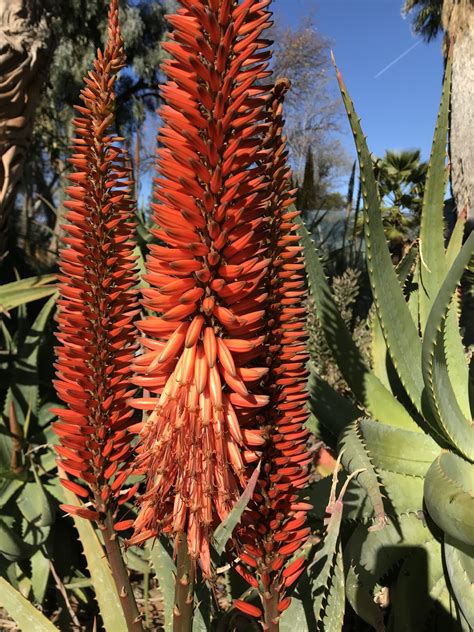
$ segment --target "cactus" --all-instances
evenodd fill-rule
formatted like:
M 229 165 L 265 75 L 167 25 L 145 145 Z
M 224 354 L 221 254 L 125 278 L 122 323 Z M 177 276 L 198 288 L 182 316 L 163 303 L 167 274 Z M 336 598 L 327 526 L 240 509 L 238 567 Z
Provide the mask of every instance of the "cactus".
M 311 294 L 328 345 L 361 410 L 352 404 L 342 403 L 340 419 L 334 411 L 342 397 L 314 371 L 310 381 L 313 391 L 310 403 L 316 427 L 343 445 L 343 465 L 350 474 L 356 467 L 365 469 L 347 489 L 344 518 L 356 521 L 344 543 L 346 597 L 356 612 L 377 630 L 449 629 L 468 630 L 474 626 L 472 591 L 474 540 L 474 507 L 472 483 L 474 479 L 474 432 L 469 394 L 469 372 L 460 331 L 458 285 L 474 254 L 474 234 L 463 243 L 464 219 L 461 215 L 446 247 L 444 237 L 443 205 L 448 172 L 445 162 L 449 114 L 451 64 L 448 59 L 441 102 L 426 183 L 419 239 L 395 271 L 383 231 L 377 187 L 365 138 L 339 72 L 338 81 L 355 140 L 359 159 L 364 206 L 367 265 L 376 309 L 372 321 L 372 369 L 365 361 L 341 317 L 306 229 L 300 225 Z M 376 592 L 390 583 L 388 617 L 377 603 Z M 315 506 L 322 495 L 320 487 L 314 494 Z

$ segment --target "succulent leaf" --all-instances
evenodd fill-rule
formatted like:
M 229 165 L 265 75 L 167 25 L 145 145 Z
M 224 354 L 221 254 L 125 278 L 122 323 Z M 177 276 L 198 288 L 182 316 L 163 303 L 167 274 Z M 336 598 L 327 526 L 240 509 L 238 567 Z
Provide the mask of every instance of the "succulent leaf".
M 22 630 L 35 630 L 35 632 L 58 632 L 58 629 L 51 623 L 47 617 L 40 612 L 18 591 L 14 588 L 2 577 L 0 577 L 0 604 L 14 619 L 18 624 Z
M 388 371 L 388 364 L 391 362 L 387 347 L 376 309 L 372 309 L 370 319 L 371 323 L 372 335 L 371 355 L 372 357 L 372 370 L 375 375 L 384 385 L 389 390 L 393 391 Z M 398 279 L 402 288 L 405 288 L 408 276 L 412 273 L 417 264 L 419 252 L 417 242 L 413 242 L 408 251 L 399 264 L 396 269 Z M 418 322 L 418 311 L 413 316 L 415 324 Z M 394 366 L 389 366 L 392 370 Z
M 383 425 L 371 419 L 362 419 L 359 424 L 360 432 L 365 444 L 370 447 L 371 458 L 376 467 L 411 476 L 424 476 L 433 461 L 439 453 L 439 448 L 432 438 L 427 434 L 398 429 L 393 426 Z
M 57 291 L 56 287 L 53 283 L 57 279 L 56 275 L 52 274 L 26 278 L 5 284 L 0 286 L 0 314 L 33 301 L 39 300 L 52 295 Z
M 326 511 L 327 517 L 325 521 L 326 529 L 321 549 L 317 552 L 315 558 L 308 567 L 308 574 L 310 578 L 313 601 L 313 608 L 316 621 L 322 621 L 324 608 L 324 602 L 327 597 L 336 574 L 335 567 L 343 561 L 339 546 L 339 539 L 343 508 L 343 499 L 351 479 L 358 475 L 358 470 L 353 471 L 342 487 L 336 498 L 336 491 L 338 480 L 338 466 L 333 473 L 332 484 L 328 505 Z M 340 577 L 338 586 L 336 590 L 340 589 Z
M 419 477 L 381 469 L 378 468 L 377 471 L 382 484 L 387 510 L 387 514 L 395 518 L 400 515 L 406 513 L 413 513 L 421 515 L 423 507 L 423 478 Z
M 421 283 L 419 292 L 420 308 L 420 324 L 422 333 L 425 328 L 429 313 L 442 283 L 446 272 L 446 261 L 444 245 L 444 220 L 443 216 L 444 198 L 448 175 L 448 171 L 446 167 L 446 150 L 449 120 L 451 73 L 451 59 L 447 60 L 442 95 L 426 179 L 421 218 L 420 233 L 420 256 L 421 262 L 420 271 Z
M 330 582 L 330 586 L 326 596 L 326 605 L 320 620 L 320 630 L 324 632 L 340 632 L 343 628 L 345 608 L 345 590 L 344 569 L 342 553 L 340 545 L 337 551 L 331 578 Z
M 412 547 L 422 547 L 434 537 L 419 517 L 413 514 L 400 516 L 380 531 L 370 532 L 365 525 L 359 525 L 352 534 L 344 550 L 344 558 L 347 562 L 346 569 L 346 595 L 353 609 L 368 623 L 378 630 L 384 630 L 383 621 L 383 614 L 380 608 L 374 603 L 373 590 L 386 574 L 410 554 Z M 412 594 L 410 603 L 416 602 L 416 597 Z
M 150 553 L 150 558 L 163 600 L 164 608 L 164 628 L 165 632 L 170 632 L 173 627 L 173 610 L 175 587 L 176 564 L 173 559 L 173 554 L 171 546 L 163 539 L 157 538 L 148 545 Z
M 405 630 L 431 630 L 438 632 L 453 628 L 452 608 L 450 608 L 450 595 L 445 581 L 440 543 L 433 539 L 421 546 L 413 545 L 407 541 L 405 559 L 400 569 L 398 579 L 392 592 L 393 603 L 392 612 L 393 628 L 394 632 L 401 632 Z M 412 607 L 415 602 L 417 607 Z
M 474 548 L 458 542 L 446 535 L 444 542 L 444 556 L 452 590 L 463 614 L 471 629 L 474 629 Z
M 338 70 L 337 75 L 342 96 L 352 129 L 358 155 L 361 174 L 361 181 L 365 212 L 365 230 L 367 249 L 367 264 L 376 307 L 389 351 L 395 368 L 406 391 L 418 411 L 422 410 L 423 381 L 421 371 L 421 344 L 417 328 L 412 318 L 394 269 L 385 236 L 380 209 L 380 202 L 370 154 L 351 100 L 347 92 L 341 76 Z M 399 335 L 403 330 L 403 336 Z M 373 415 L 380 419 L 379 415 Z
M 339 448 L 341 452 L 341 461 L 347 471 L 352 474 L 359 469 L 358 481 L 362 487 L 366 490 L 374 509 L 376 523 L 372 529 L 381 528 L 385 525 L 386 521 L 384 505 L 380 488 L 380 481 L 374 467 L 366 444 L 361 434 L 360 428 L 361 420 L 355 420 L 342 434 L 339 443 Z
M 349 424 L 359 417 L 361 412 L 351 401 L 341 395 L 329 384 L 316 373 L 313 367 L 310 366 L 310 373 L 308 381 L 309 401 L 308 405 L 312 415 L 322 427 L 317 434 L 320 437 L 323 431 L 327 431 L 335 441 L 340 433 Z M 307 422 L 307 427 L 313 430 Z
M 443 347 L 443 335 L 444 323 L 451 300 L 461 277 L 474 251 L 474 234 L 471 234 L 461 250 L 445 279 L 435 300 L 427 322 L 423 341 L 422 362 L 423 377 L 425 382 L 427 398 L 433 413 L 436 417 L 441 429 L 450 442 L 452 446 L 466 456 L 469 460 L 474 460 L 474 428 L 469 419 L 464 416 L 457 399 L 450 379 Z
M 33 600 L 37 603 L 43 603 L 47 588 L 50 575 L 50 562 L 48 558 L 42 550 L 37 550 L 30 559 L 31 569 L 31 587 Z
M 446 269 L 449 270 L 451 266 L 452 266 L 462 247 L 466 221 L 466 217 L 465 213 L 459 213 L 456 223 L 450 237 L 446 252 Z
M 459 301 L 456 295 L 453 298 L 448 311 L 443 329 L 443 344 L 446 361 L 446 366 L 449 380 L 451 384 L 456 399 L 463 415 L 468 419 L 472 417 L 470 401 L 469 396 L 469 369 L 467 361 L 462 337 L 460 329 L 459 314 Z
M 424 486 L 424 497 L 429 514 L 436 524 L 451 537 L 469 546 L 474 546 L 474 495 L 473 491 L 474 477 L 474 465 L 451 452 L 443 451 L 433 463 L 427 473 Z
M 245 489 L 223 522 L 218 525 L 213 535 L 213 547 L 219 555 L 223 553 L 228 542 L 231 537 L 234 530 L 253 495 L 260 472 L 260 464 L 258 464 L 249 480 Z
M 312 296 L 315 302 L 319 319 L 328 344 L 339 367 L 345 379 L 359 401 L 370 411 L 373 416 L 382 422 L 394 424 L 404 428 L 415 429 L 416 425 L 407 411 L 373 374 L 367 366 L 360 351 L 354 341 L 340 314 L 325 276 L 323 268 L 316 251 L 310 235 L 303 223 L 299 221 L 299 232 L 304 250 L 306 270 Z

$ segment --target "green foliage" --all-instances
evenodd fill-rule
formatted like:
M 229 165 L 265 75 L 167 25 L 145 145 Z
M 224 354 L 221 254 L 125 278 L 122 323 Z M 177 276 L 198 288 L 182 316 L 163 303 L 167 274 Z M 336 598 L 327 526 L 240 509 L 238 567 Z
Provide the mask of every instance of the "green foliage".
M 373 159 L 373 167 L 381 202 L 380 209 L 386 237 L 388 241 L 392 255 L 400 260 L 405 242 L 417 236 L 420 219 L 422 200 L 426 175 L 426 163 L 420 162 L 420 150 L 407 150 L 398 152 L 387 150 L 383 157 Z
M 23 630 L 34 630 L 38 632 L 57 632 L 58 629 L 26 599 L 2 577 L 0 577 L 0 586 L 1 590 L 0 605 L 5 608 Z
M 408 15 L 413 14 L 413 28 L 415 32 L 420 34 L 428 41 L 434 38 L 440 31 L 442 27 L 442 12 L 443 0 L 405 0 L 403 11 L 404 15 Z
M 356 612 L 377 630 L 419 630 L 466 629 L 466 621 L 473 623 L 467 594 L 471 565 L 474 468 L 472 414 L 468 392 L 469 374 L 460 330 L 457 288 L 474 251 L 474 236 L 462 246 L 463 220 L 459 221 L 445 249 L 443 213 L 446 178 L 445 151 L 447 137 L 451 70 L 448 64 L 422 206 L 419 257 L 415 247 L 407 254 L 398 271 L 394 269 L 384 231 L 379 192 L 370 157 L 355 111 L 338 73 L 341 91 L 354 135 L 360 163 L 368 270 L 376 309 L 372 322 L 372 368 L 361 358 L 338 310 L 307 234 L 302 236 L 311 293 L 326 341 L 351 390 L 351 397 L 374 417 L 348 422 L 339 439 L 343 451 L 343 463 L 349 472 L 360 466 L 365 470 L 348 490 L 349 504 L 343 517 L 357 520 L 357 527 L 349 529 L 343 550 L 347 598 Z M 387 525 L 374 531 L 369 519 L 386 515 Z M 390 608 L 386 616 L 379 605 L 388 588 Z M 444 556 L 450 556 L 445 569 L 438 531 L 444 531 Z M 321 426 L 328 424 L 327 410 L 322 406 Z M 463 568 L 458 580 L 451 580 L 455 568 Z M 316 397 L 312 413 L 318 418 Z M 311 383 L 321 390 L 318 377 Z M 424 505 L 430 517 L 423 521 Z M 318 496 L 318 482 L 312 499 Z
M 56 275 L 44 275 L 20 280 L 0 285 L 0 314 L 4 313 L 8 313 L 8 311 L 25 304 L 50 296 L 56 292 L 56 287 L 52 284 L 56 279 Z
M 45 71 L 48 75 L 36 110 L 32 139 L 27 153 L 22 185 L 22 195 L 18 197 L 15 215 L 17 252 L 12 248 L 12 262 L 32 272 L 50 271 L 55 265 L 61 236 L 62 210 L 61 204 L 68 167 L 67 162 L 74 112 L 73 108 L 83 84 L 83 80 L 102 41 L 107 19 L 106 2 L 93 0 L 43 0 L 40 4 L 43 11 L 47 13 L 52 42 L 49 63 Z M 159 98 L 159 70 L 163 55 L 160 43 L 166 32 L 164 3 L 141 0 L 121 0 L 121 28 L 127 55 L 127 65 L 117 83 L 116 131 L 129 139 L 128 149 L 137 175 L 142 166 L 150 162 L 148 154 L 154 151 L 140 141 L 140 130 L 146 125 L 152 125 Z M 137 143 L 138 152 L 132 150 L 134 139 Z
M 225 520 L 218 526 L 214 532 L 213 541 L 213 547 L 219 555 L 223 553 L 228 542 L 243 513 L 252 497 L 260 472 L 260 465 L 258 465 L 250 478 L 244 491 Z
M 72 515 L 81 543 L 94 589 L 94 593 L 99 607 L 104 626 L 107 632 L 126 632 L 127 626 L 108 561 L 104 550 L 90 521 Z M 77 506 L 82 505 L 74 493 L 64 488 L 63 493 L 67 504 Z

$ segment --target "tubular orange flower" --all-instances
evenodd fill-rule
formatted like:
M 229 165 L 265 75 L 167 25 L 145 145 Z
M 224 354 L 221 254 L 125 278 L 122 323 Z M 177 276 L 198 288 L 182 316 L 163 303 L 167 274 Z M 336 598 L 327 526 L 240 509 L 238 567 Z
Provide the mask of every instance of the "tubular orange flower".
M 270 125 L 266 141 L 265 166 L 270 197 L 268 202 L 271 219 L 268 234 L 271 262 L 267 276 L 268 292 L 266 350 L 266 365 L 269 369 L 263 384 L 264 391 L 270 395 L 270 405 L 261 411 L 258 417 L 263 436 L 267 439 L 263 452 L 261 474 L 252 500 L 234 534 L 241 562 L 236 569 L 255 587 L 254 575 L 258 577 L 264 609 L 265 630 L 278 630 L 279 615 L 289 606 L 290 600 L 284 594 L 304 569 L 303 557 L 298 558 L 285 568 L 287 562 L 303 545 L 310 534 L 306 524 L 307 507 L 297 502 L 297 492 L 308 483 L 308 470 L 311 459 L 306 447 L 308 433 L 304 426 L 308 416 L 306 405 L 306 364 L 307 360 L 304 300 L 306 295 L 302 259 L 293 220 L 299 213 L 288 209 L 294 202 L 290 171 L 286 165 L 286 154 L 282 114 L 283 98 L 289 87 L 288 80 L 278 80 L 268 107 Z M 242 606 L 242 602 L 235 602 L 237 607 L 248 613 L 248 608 Z
M 210 573 L 209 546 L 210 529 L 227 515 L 248 480 L 247 464 L 257 462 L 264 439 L 256 428 L 258 411 L 269 402 L 261 387 L 261 377 L 266 373 L 264 341 L 266 301 L 265 279 L 269 262 L 266 211 L 268 197 L 265 167 L 262 163 L 262 137 L 268 130 L 265 107 L 271 93 L 260 81 L 269 75 L 267 44 L 262 32 L 270 26 L 269 0 L 219 1 L 181 0 L 181 8 L 169 20 L 174 29 L 170 42 L 164 45 L 173 58 L 162 65 L 169 78 L 162 90 L 165 103 L 161 110 L 163 126 L 159 134 L 158 178 L 155 187 L 154 221 L 161 227 L 153 232 L 163 245 L 151 246 L 146 278 L 151 287 L 145 291 L 144 306 L 158 313 L 140 322 L 146 354 L 136 362 L 137 383 L 155 396 L 135 400 L 138 408 L 151 411 L 142 428 L 137 464 L 147 473 L 147 485 L 131 542 L 136 544 L 159 533 L 178 534 L 186 532 L 190 556 L 200 559 L 205 574 Z
M 90 503 L 90 509 L 64 506 L 65 511 L 102 522 L 106 511 L 114 513 L 119 503 L 125 502 L 136 490 L 121 490 L 127 477 L 126 466 L 129 460 L 131 433 L 127 431 L 133 412 L 126 402 L 136 391 L 130 381 L 132 360 L 136 346 L 133 319 L 139 311 L 135 288 L 137 281 L 133 254 L 134 210 L 130 189 L 129 171 L 124 153 L 120 148 L 120 139 L 110 134 L 108 130 L 113 122 L 115 102 L 114 85 L 117 74 L 124 65 L 125 57 L 118 22 L 117 0 L 112 0 L 109 9 L 108 42 L 103 53 L 99 50 L 92 70 L 84 80 L 86 85 L 80 94 L 84 106 L 76 106 L 80 116 L 74 120 L 76 135 L 71 160 L 75 170 L 69 177 L 73 185 L 67 188 L 68 195 L 64 244 L 68 246 L 60 253 L 60 297 L 58 301 L 58 339 L 55 388 L 67 408 L 54 410 L 60 419 L 53 427 L 60 440 L 57 451 L 61 468 L 76 480 L 62 480 L 63 485 Z

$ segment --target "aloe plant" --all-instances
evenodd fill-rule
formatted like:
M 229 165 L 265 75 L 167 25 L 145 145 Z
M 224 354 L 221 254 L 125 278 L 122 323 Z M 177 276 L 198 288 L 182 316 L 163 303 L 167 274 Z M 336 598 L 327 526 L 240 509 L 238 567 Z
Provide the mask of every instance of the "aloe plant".
M 369 367 L 338 312 L 322 266 L 306 229 L 300 226 L 311 293 L 328 344 L 357 404 L 346 400 L 312 370 L 311 401 L 315 430 L 333 438 L 342 450 L 342 463 L 349 474 L 362 467 L 364 471 L 349 485 L 343 517 L 356 521 L 344 543 L 345 593 L 354 611 L 377 630 L 447 629 L 454 622 L 455 629 L 468 630 L 474 626 L 474 611 L 472 595 L 474 528 L 473 480 L 474 440 L 468 366 L 459 325 L 459 299 L 457 288 L 474 252 L 473 234 L 463 244 L 464 220 L 462 214 L 446 246 L 443 216 L 444 197 L 447 180 L 446 143 L 448 131 L 451 65 L 448 61 L 423 200 L 420 236 L 397 270 L 393 266 L 383 230 L 379 199 L 369 151 L 357 117 L 339 72 L 338 81 L 357 147 L 363 195 L 367 265 L 375 306 L 372 322 L 372 363 Z M 389 600 L 391 607 L 387 617 L 380 604 L 390 584 Z M 316 513 L 322 484 L 314 490 Z

